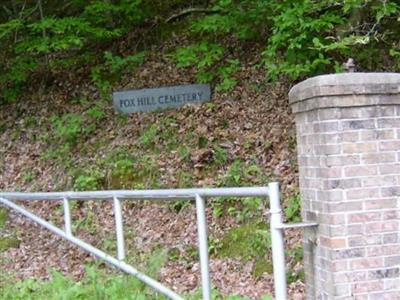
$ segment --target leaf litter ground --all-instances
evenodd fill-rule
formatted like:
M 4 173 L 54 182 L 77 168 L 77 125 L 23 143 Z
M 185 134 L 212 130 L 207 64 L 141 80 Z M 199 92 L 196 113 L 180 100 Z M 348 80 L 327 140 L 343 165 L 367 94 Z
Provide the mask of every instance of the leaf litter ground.
M 143 150 L 140 155 L 150 156 L 155 166 L 157 186 L 175 188 L 180 186 L 179 174 L 184 171 L 192 176 L 189 182 L 192 186 L 219 186 L 233 160 L 239 160 L 246 164 L 257 164 L 265 177 L 249 174 L 245 179 L 248 185 L 261 185 L 260 180 L 278 180 L 281 184 L 284 200 L 297 193 L 297 173 L 294 122 L 288 106 L 286 85 L 272 85 L 265 82 L 263 73 L 250 63 L 243 67 L 237 76 L 238 86 L 230 93 L 214 93 L 212 102 L 196 107 L 189 107 L 157 113 L 131 115 L 122 117 L 113 112 L 110 101 L 103 106 L 106 115 L 96 130 L 79 142 L 80 146 L 71 149 L 71 157 L 67 166 L 62 163 L 63 158 L 42 158 L 51 147 L 51 139 L 42 138 L 51 133 L 51 118 L 54 114 L 79 113 L 94 104 L 75 104 L 68 100 L 74 95 L 94 99 L 98 96 L 90 84 L 83 82 L 65 82 L 48 93 L 28 100 L 1 107 L 0 118 L 2 130 L 0 137 L 0 191 L 50 191 L 72 189 L 75 175 L 68 170 L 95 165 L 119 149 Z M 200 279 L 197 258 L 193 253 L 197 240 L 194 205 L 189 205 L 178 212 L 165 203 L 141 202 L 133 205 L 124 204 L 125 229 L 127 238 L 128 254 L 140 267 L 145 268 L 145 262 L 154 249 L 161 248 L 178 255 L 177 259 L 169 259 L 159 272 L 160 280 L 179 292 L 191 292 L 199 286 Z M 49 278 L 49 269 L 54 268 L 79 279 L 84 275 L 84 265 L 94 261 L 91 256 L 72 246 L 14 213 L 10 213 L 6 228 L 2 234 L 13 233 L 21 242 L 18 248 L 11 248 L 1 254 L 1 266 L 3 270 L 20 278 Z M 213 283 L 224 295 L 233 294 L 244 295 L 256 299 L 273 291 L 273 275 L 265 273 L 258 277 L 253 275 L 254 261 L 244 261 L 234 258 L 222 258 L 212 254 L 210 262 Z M 74 212 L 76 234 L 83 239 L 112 253 L 115 249 L 112 242 L 114 225 L 111 203 L 98 203 L 91 202 L 78 205 Z M 149 58 L 134 74 L 116 89 L 156 87 L 196 82 L 192 70 L 177 69 L 172 62 L 162 61 L 155 56 Z M 168 126 L 178 133 L 178 142 L 182 142 L 180 137 L 189 135 L 188 153 L 185 157 L 175 148 L 170 149 L 168 136 L 156 136 L 149 148 L 144 149 L 139 143 L 141 135 L 152 123 L 162 131 L 166 119 L 174 121 Z M 226 214 L 217 218 L 210 207 L 207 213 L 211 237 L 222 237 L 231 229 L 241 225 L 234 215 Z M 45 218 L 62 226 L 62 215 L 59 203 L 35 202 L 24 205 Z M 297 281 L 289 285 L 291 299 L 303 299 L 304 283 Z M 293 248 L 300 243 L 301 236 L 298 231 L 289 231 L 286 236 L 287 246 Z M 227 152 L 227 160 L 216 167 L 210 167 L 216 160 L 215 145 Z M 102 186 L 106 189 L 114 186 L 107 170 Z M 90 223 L 84 216 L 92 212 Z M 267 210 L 262 213 L 267 218 Z

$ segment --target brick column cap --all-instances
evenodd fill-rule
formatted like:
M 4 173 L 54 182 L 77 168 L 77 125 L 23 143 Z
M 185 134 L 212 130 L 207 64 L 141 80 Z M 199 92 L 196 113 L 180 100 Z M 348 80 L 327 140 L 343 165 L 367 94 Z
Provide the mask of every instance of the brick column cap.
M 400 104 L 400 73 L 360 73 L 344 73 L 324 75 L 313 77 L 301 82 L 293 87 L 289 93 L 289 102 L 292 107 L 294 113 L 324 108 L 379 105 Z M 356 95 L 378 95 L 376 97 L 352 97 Z

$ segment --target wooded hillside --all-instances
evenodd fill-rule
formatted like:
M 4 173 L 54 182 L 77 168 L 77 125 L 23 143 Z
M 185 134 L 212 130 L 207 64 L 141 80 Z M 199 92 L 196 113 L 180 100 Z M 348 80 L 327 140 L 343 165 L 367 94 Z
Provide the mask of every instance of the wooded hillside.
M 0 3 L 0 149 L 0 191 L 44 191 L 243 186 L 260 186 L 276 179 L 281 184 L 286 217 L 291 222 L 300 221 L 300 201 L 297 188 L 296 142 L 292 116 L 287 101 L 288 90 L 296 81 L 318 74 L 341 71 L 343 62 L 352 57 L 361 71 L 398 71 L 400 67 L 399 20 L 400 7 L 396 1 L 313 1 L 309 0 L 295 1 L 148 1 L 142 0 L 100 1 L 25 1 L 13 0 Z M 92 289 L 83 287 L 93 285 L 93 270 L 112 273 L 112 279 L 97 287 L 106 298 L 114 282 L 122 279 L 95 262 L 91 257 L 20 217 L 0 208 L 0 263 L 5 275 L 0 286 L 4 300 L 22 290 L 26 293 L 17 297 L 56 298 L 56 291 L 68 290 L 73 300 L 78 292 L 94 298 Z M 267 227 L 268 201 L 260 198 L 240 199 L 209 199 L 207 213 L 210 232 L 209 249 L 214 286 L 222 296 L 241 295 L 256 299 L 272 293 L 272 273 L 269 232 Z M 129 260 L 171 287 L 196 299 L 199 276 L 195 214 L 195 208 L 182 201 L 164 203 L 143 201 L 123 204 Z M 113 111 L 111 91 L 177 85 L 197 82 L 210 83 L 213 90 L 212 101 L 198 106 L 188 106 L 175 110 L 125 115 Z M 77 202 L 73 204 L 74 233 L 110 253 L 116 252 L 111 202 Z M 289 230 L 287 267 L 291 298 L 301 300 L 304 287 L 301 263 L 302 255 L 300 232 Z M 36 201 L 26 207 L 61 226 L 62 218 L 61 203 L 45 204 Z M 51 275 L 51 267 L 82 282 L 81 290 L 60 275 Z M 131 283 L 139 295 L 150 298 L 158 298 L 143 286 Z M 48 286 L 41 282 L 22 281 L 15 287 L 16 280 L 31 278 L 53 279 Z M 99 275 L 98 283 L 107 280 Z M 91 266 L 86 273 L 83 265 Z M 122 294 L 116 299 L 129 298 Z

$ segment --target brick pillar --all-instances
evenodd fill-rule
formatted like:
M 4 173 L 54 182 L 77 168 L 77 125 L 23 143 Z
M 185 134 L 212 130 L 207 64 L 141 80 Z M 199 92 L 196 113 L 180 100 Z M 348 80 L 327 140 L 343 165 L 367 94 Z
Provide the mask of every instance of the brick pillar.
M 345 73 L 341 74 L 318 76 L 304 81 L 293 87 L 289 94 L 289 100 L 296 118 L 300 188 L 304 221 L 317 221 L 319 225 L 315 232 L 315 239 L 307 232 L 305 238 L 305 260 L 307 291 L 307 299 L 400 299 L 400 199 L 400 74 L 390 73 Z

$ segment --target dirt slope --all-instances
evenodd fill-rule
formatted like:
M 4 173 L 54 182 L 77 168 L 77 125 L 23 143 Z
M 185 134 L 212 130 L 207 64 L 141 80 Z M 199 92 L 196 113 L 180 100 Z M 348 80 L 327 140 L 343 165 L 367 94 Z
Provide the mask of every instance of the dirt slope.
M 277 179 L 281 184 L 285 200 L 296 194 L 297 172 L 293 119 L 288 106 L 287 97 L 288 87 L 284 85 L 272 85 L 265 82 L 264 73 L 249 62 L 237 75 L 238 85 L 233 91 L 225 94 L 214 92 L 212 102 L 203 105 L 156 113 L 121 116 L 114 112 L 110 101 L 99 100 L 98 94 L 90 84 L 74 79 L 54 85 L 46 94 L 32 91 L 30 99 L 0 107 L 0 191 L 48 191 L 73 189 L 79 175 L 75 170 L 101 170 L 97 184 L 103 189 L 125 187 L 126 181 L 135 180 L 139 187 L 220 186 L 232 183 L 232 178 L 246 185 L 260 185 Z M 197 245 L 195 211 L 192 204 L 179 210 L 166 204 L 143 202 L 133 205 L 124 205 L 127 241 L 131 254 L 142 268 L 146 259 L 157 246 L 177 253 L 178 259 L 169 259 L 160 272 L 160 280 L 180 292 L 188 292 L 195 289 L 200 280 L 197 259 L 190 256 L 189 250 Z M 21 278 L 48 277 L 49 268 L 55 268 L 78 278 L 82 276 L 83 264 L 92 261 L 91 257 L 11 212 L 4 234 L 15 234 L 21 242 L 19 248 L 11 248 L 1 254 L 1 267 Z M 213 282 L 222 293 L 246 295 L 256 299 L 273 290 L 271 274 L 254 275 L 254 259 L 246 262 L 237 258 L 221 257 L 215 252 L 211 257 L 211 267 Z M 156 87 L 195 82 L 193 70 L 176 68 L 172 62 L 153 55 L 116 89 Z M 91 210 L 90 224 L 75 226 L 79 236 L 109 251 L 113 251 L 112 240 L 113 217 L 110 203 L 89 203 L 75 207 L 74 219 L 80 223 Z M 54 137 L 54 116 L 65 114 L 83 114 L 97 103 L 105 114 L 97 123 L 94 130 L 78 138 L 78 144 L 69 149 L 65 160 L 57 150 L 64 144 Z M 153 167 L 143 174 L 154 181 L 133 177 L 116 182 L 111 163 L 105 163 L 108 159 L 122 150 L 132 154 L 139 163 L 134 167 L 148 168 L 146 162 L 140 161 L 138 157 L 146 157 Z M 235 214 L 225 213 L 217 218 L 211 203 L 207 211 L 211 237 L 221 240 L 229 230 L 251 220 L 254 216 L 239 220 L 244 206 L 238 205 Z M 53 222 L 61 224 L 61 211 L 58 203 L 50 204 L 36 202 L 26 206 Z M 295 282 L 290 285 L 292 298 L 302 299 L 303 283 Z M 248 173 L 231 174 L 234 161 L 240 161 L 240 167 L 258 166 Z M 287 238 L 289 246 L 299 244 L 298 232 L 289 232 Z M 154 124 L 156 132 L 147 142 L 142 135 Z M 258 218 L 268 217 L 267 210 L 263 209 Z M 92 99 L 77 103 L 71 99 Z M 187 152 L 182 153 L 180 145 L 185 145 Z

